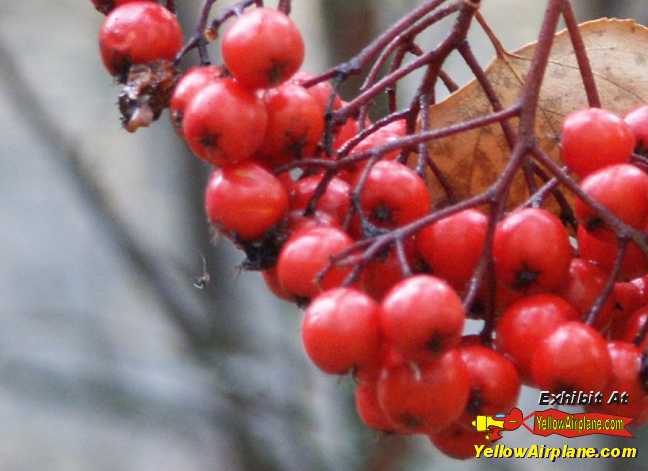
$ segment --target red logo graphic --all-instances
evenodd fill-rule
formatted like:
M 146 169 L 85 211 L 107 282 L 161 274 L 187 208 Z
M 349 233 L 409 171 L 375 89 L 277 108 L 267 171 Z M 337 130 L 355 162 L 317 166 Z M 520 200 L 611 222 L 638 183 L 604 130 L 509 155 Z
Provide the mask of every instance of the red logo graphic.
M 498 414 L 494 416 L 479 415 L 471 422 L 478 432 L 485 432 L 487 440 L 494 442 L 501 439 L 503 431 L 511 431 L 523 426 L 532 433 L 539 436 L 559 435 L 569 438 L 598 434 L 603 435 L 626 437 L 632 437 L 632 433 L 625 428 L 634 420 L 632 418 L 596 413 L 579 413 L 571 414 L 555 409 L 549 409 L 542 411 L 535 411 L 525 417 L 519 408 L 514 408 L 507 414 Z M 529 426 L 526 422 L 533 418 L 533 426 Z

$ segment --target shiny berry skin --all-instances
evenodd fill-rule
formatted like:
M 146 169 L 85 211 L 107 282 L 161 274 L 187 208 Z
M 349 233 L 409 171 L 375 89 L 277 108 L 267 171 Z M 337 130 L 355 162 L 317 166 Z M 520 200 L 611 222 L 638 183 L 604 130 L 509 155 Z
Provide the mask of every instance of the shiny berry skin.
M 195 155 L 215 165 L 222 165 L 240 162 L 253 156 L 262 143 L 267 123 L 267 113 L 262 101 L 253 93 L 240 86 L 234 79 L 227 78 L 208 85 L 194 97 L 186 108 L 183 123 L 183 134 L 189 146 Z
M 231 232 L 245 240 L 254 240 L 260 238 L 283 218 L 288 209 L 288 194 L 276 177 L 255 163 L 247 162 L 234 166 L 229 166 L 222 169 L 217 169 L 212 173 L 206 189 L 205 198 L 205 203 L 207 215 L 210 222 L 224 231 Z
M 638 288 L 641 294 L 641 305 L 648 305 L 648 274 L 637 277 L 629 281 Z M 648 272 L 648 268 L 646 271 Z
M 531 366 L 533 381 L 541 389 L 555 392 L 566 391 L 600 391 L 606 388 L 612 377 L 612 366 L 606 343 L 601 335 L 591 327 L 580 322 L 568 322 L 558 327 L 546 336 L 539 344 L 533 355 Z
M 331 84 L 325 80 L 305 89 L 313 96 L 320 106 L 323 115 L 326 111 L 331 97 L 334 93 L 334 90 Z M 301 86 L 305 82 L 313 78 L 314 75 L 301 71 L 299 71 L 292 77 L 291 82 Z M 342 101 L 339 96 L 336 96 L 334 100 L 332 110 L 334 111 L 338 109 L 342 106 Z
M 264 97 L 264 102 L 268 116 L 268 123 L 265 137 L 259 153 L 274 166 L 313 155 L 317 144 L 321 138 L 324 128 L 323 114 L 320 107 L 315 98 L 303 87 L 291 83 L 287 83 L 275 89 L 267 91 Z
M 484 448 L 488 448 L 492 445 L 486 438 L 486 433 L 477 431 L 473 426 L 468 426 L 458 423 L 454 423 L 440 432 L 429 436 L 431 443 L 444 454 L 455 459 L 465 460 L 475 458 L 475 446 L 484 445 Z
M 430 197 L 424 181 L 410 168 L 400 163 L 389 161 L 380 161 L 371 169 L 360 197 L 361 207 L 369 222 L 380 228 L 393 228 L 404 225 L 427 214 L 430 209 Z
M 399 351 L 412 358 L 442 351 L 455 345 L 460 339 L 465 319 L 465 314 L 461 300 L 454 290 L 443 280 L 429 275 L 416 275 L 400 282 L 392 288 L 382 301 L 381 320 L 382 330 L 387 340 Z
M 635 138 L 630 127 L 625 121 L 612 112 L 596 108 L 589 108 L 572 113 L 567 116 L 563 123 L 561 145 L 561 152 L 562 158 L 571 171 L 583 177 L 606 166 L 628 162 L 635 146 Z
M 581 258 L 595 262 L 608 272 L 612 270 L 618 249 L 618 245 L 617 241 L 603 240 L 589 233 L 583 226 L 579 226 L 577 232 L 577 237 L 579 248 L 579 253 Z M 627 246 L 626 253 L 623 260 L 621 269 L 620 278 L 627 280 L 639 276 L 648 272 L 648 257 L 644 254 L 636 243 L 630 242 Z M 648 234 L 648 225 L 644 230 Z
M 103 14 L 107 14 L 115 8 L 124 4 L 128 3 L 132 3 L 136 1 L 154 1 L 152 0 L 91 0 L 97 10 Z
M 482 345 L 469 342 L 457 348 L 460 353 L 469 374 L 470 384 L 470 394 L 465 411 L 460 420 L 465 426 L 470 426 L 476 415 L 493 415 L 504 412 L 508 412 L 517 402 L 521 386 L 521 381 L 517 370 L 514 364 L 502 354 Z
M 559 287 L 567 275 L 572 252 L 567 232 L 557 217 L 546 210 L 532 208 L 514 211 L 498 224 L 495 234 L 493 248 L 496 275 L 499 280 L 517 291 L 528 292 L 547 291 Z
M 338 128 L 333 143 L 333 148 L 336 150 L 340 149 L 348 140 L 352 138 L 360 131 L 358 123 L 356 119 L 350 118 Z
M 395 428 L 382 410 L 378 402 L 376 385 L 375 382 L 361 382 L 356 386 L 355 393 L 355 404 L 357 413 L 366 426 L 384 432 L 394 432 Z
M 281 286 L 295 297 L 302 298 L 313 298 L 322 291 L 340 286 L 351 270 L 347 267 L 334 267 L 326 275 L 318 287 L 316 276 L 325 269 L 329 262 L 331 257 L 338 254 L 352 245 L 352 241 L 346 233 L 338 229 L 330 227 L 320 227 L 298 232 L 288 241 L 281 250 L 277 265 L 277 272 Z
M 454 214 L 426 227 L 416 235 L 416 239 L 418 251 L 435 275 L 448 281 L 455 289 L 462 290 L 470 279 L 478 263 L 484 247 L 488 223 L 487 217 L 478 210 L 469 209 Z
M 644 388 L 640 374 L 642 355 L 641 351 L 633 344 L 626 342 L 608 342 L 607 347 L 612 363 L 612 378 L 606 389 L 602 391 L 604 398 L 609 398 L 614 391 L 620 391 L 627 392 L 629 396 L 627 404 L 603 404 L 588 408 L 594 411 L 625 417 L 634 417 L 633 425 L 640 425 L 648 421 L 648 391 Z
M 640 151 L 648 151 L 648 106 L 644 105 L 633 110 L 626 115 L 624 119 L 625 121 L 630 127 L 636 139 L 638 147 Z
M 627 321 L 626 328 L 622 338 L 620 339 L 633 344 L 636 340 L 638 335 L 645 324 L 648 320 L 648 305 L 634 312 L 632 315 Z M 641 351 L 646 351 L 648 348 L 648 336 L 646 336 L 640 346 Z
M 579 318 L 578 312 L 560 297 L 546 294 L 540 294 L 526 297 L 516 302 L 507 309 L 498 320 L 496 327 L 495 343 L 497 350 L 508 356 L 516 365 L 523 379 L 528 382 L 531 376 L 531 363 L 532 357 L 540 342 L 560 325 Z
M 125 75 L 132 64 L 142 64 L 160 60 L 172 61 L 182 47 L 183 41 L 182 32 L 175 16 L 168 10 L 157 3 L 146 1 L 126 3 L 113 10 L 106 18 L 100 29 L 99 42 L 102 59 L 105 66 L 112 75 L 119 76 Z
M 200 91 L 209 84 L 214 82 L 223 77 L 224 73 L 222 67 L 210 65 L 208 66 L 197 66 L 189 69 L 178 82 L 175 88 L 169 104 L 172 122 L 177 131 L 182 132 L 182 122 L 185 110 L 189 103 L 194 97 Z
M 570 264 L 569 273 L 564 283 L 556 293 L 562 297 L 579 312 L 581 320 L 585 320 L 586 316 L 606 284 L 608 275 L 595 264 L 589 261 L 578 258 L 573 258 Z M 611 321 L 612 312 L 614 307 L 614 297 L 611 295 L 599 313 L 594 326 L 598 329 L 602 330 L 608 326 Z
M 613 294 L 614 300 L 614 309 L 612 315 L 612 322 L 609 328 L 609 334 L 611 339 L 621 338 L 625 331 L 628 321 L 634 312 L 641 308 L 642 304 L 642 294 L 641 289 L 637 285 L 630 282 L 617 282 L 614 286 Z
M 604 168 L 591 174 L 581 182 L 581 189 L 592 198 L 604 206 L 627 224 L 636 228 L 644 228 L 648 222 L 648 175 L 633 165 L 627 164 L 622 164 Z M 577 199 L 575 205 L 575 213 L 579 223 L 585 227 L 590 233 L 596 237 L 607 240 L 614 240 L 614 235 L 594 210 L 584 203 L 581 199 Z
M 342 224 L 349 209 L 350 205 L 350 187 L 348 183 L 334 176 L 329 182 L 324 193 L 317 202 L 316 210 L 329 214 L 337 223 Z M 295 210 L 305 210 L 307 207 L 318 185 L 322 179 L 322 175 L 313 175 L 301 179 L 294 183 L 291 193 L 291 208 Z
M 393 141 L 403 137 L 405 129 L 404 120 L 398 120 L 378 129 L 358 143 L 351 151 L 351 155 L 363 153 L 378 147 L 388 144 Z M 357 178 L 361 175 L 362 171 L 366 166 L 368 161 L 364 160 L 347 168 L 352 175 L 352 178 Z M 397 159 L 401 152 L 399 148 L 382 155 L 381 162 L 393 161 Z
M 299 233 L 315 228 L 322 227 L 330 227 L 339 228 L 339 225 L 333 217 L 326 213 L 317 210 L 312 216 L 304 216 L 303 210 L 293 210 L 288 213 L 286 223 L 286 233 L 289 238 L 294 236 Z
M 252 89 L 274 87 L 287 80 L 298 71 L 303 61 L 304 55 L 304 45 L 302 37 L 297 27 L 290 18 L 281 12 L 267 8 L 255 8 L 238 17 L 226 31 L 223 36 L 221 44 L 222 57 L 227 67 L 236 78 L 245 86 Z
M 455 350 L 449 350 L 440 356 L 415 364 L 410 362 L 384 371 L 377 384 L 379 404 L 388 418 L 399 429 L 415 433 L 437 433 L 453 423 L 461 414 L 466 405 L 469 393 L 469 375 L 459 353 Z
M 373 360 L 372 364 L 362 365 L 354 371 L 354 379 L 359 383 L 376 383 L 380 378 L 384 370 L 398 367 L 405 364 L 407 361 L 389 342 L 385 341 L 384 336 L 381 344 L 381 348 L 379 353 Z
M 341 287 L 327 291 L 317 296 L 306 309 L 302 324 L 302 339 L 305 350 L 312 362 L 323 371 L 330 374 L 344 374 L 357 367 L 370 364 L 380 350 L 379 305 L 364 293 L 354 289 Z

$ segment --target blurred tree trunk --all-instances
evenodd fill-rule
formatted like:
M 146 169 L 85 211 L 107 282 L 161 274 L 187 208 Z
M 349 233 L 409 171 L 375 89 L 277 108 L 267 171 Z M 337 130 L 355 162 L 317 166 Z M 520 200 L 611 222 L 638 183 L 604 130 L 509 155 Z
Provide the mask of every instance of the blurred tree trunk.
M 381 29 L 378 24 L 378 13 L 381 3 L 371 0 L 356 0 L 352 1 L 342 0 L 322 0 L 322 10 L 324 14 L 324 23 L 332 64 L 336 64 L 349 59 L 355 55 L 375 37 Z M 341 94 L 343 98 L 352 96 L 354 90 L 358 89 L 362 81 L 362 77 L 354 76 L 348 80 L 342 85 Z

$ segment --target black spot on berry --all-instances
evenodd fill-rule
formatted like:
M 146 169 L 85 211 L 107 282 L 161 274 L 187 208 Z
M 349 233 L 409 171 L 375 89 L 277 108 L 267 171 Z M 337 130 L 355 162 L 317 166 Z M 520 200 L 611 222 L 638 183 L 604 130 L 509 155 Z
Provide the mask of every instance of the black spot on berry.
M 512 287 L 517 290 L 523 290 L 527 288 L 537 281 L 541 273 L 532 270 L 527 267 L 525 267 L 517 273 L 514 280 Z
M 605 225 L 604 221 L 600 218 L 596 217 L 591 217 L 593 218 L 588 219 L 585 226 L 587 231 L 592 232 L 593 232 L 601 228 Z
M 410 413 L 404 412 L 406 413 L 401 414 L 398 419 L 400 424 L 401 424 L 406 428 L 411 429 L 415 429 L 419 428 L 422 424 L 421 420 L 415 415 Z
M 483 404 L 483 400 L 481 392 L 479 389 L 471 389 L 466 409 L 471 415 L 477 415 L 481 412 L 481 408 Z

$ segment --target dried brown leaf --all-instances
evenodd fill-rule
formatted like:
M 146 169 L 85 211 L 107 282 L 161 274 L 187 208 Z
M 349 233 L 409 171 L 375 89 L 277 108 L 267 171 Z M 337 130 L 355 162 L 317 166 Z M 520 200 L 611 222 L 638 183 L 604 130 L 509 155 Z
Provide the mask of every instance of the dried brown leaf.
M 601 19 L 581 24 L 580 28 L 591 62 L 603 107 L 619 113 L 624 113 L 648 100 L 648 29 L 631 20 Z M 493 183 L 509 158 L 510 150 L 498 124 L 479 129 L 435 141 L 430 144 L 430 154 L 439 167 L 445 172 L 458 196 L 464 197 L 477 194 Z M 559 159 L 559 133 L 564 115 L 587 106 L 587 100 L 571 42 L 567 31 L 560 31 L 556 36 L 541 95 L 536 132 L 540 146 L 555 159 Z M 532 43 L 493 61 L 485 70 L 505 108 L 515 103 L 521 91 L 536 44 Z M 491 113 L 492 109 L 479 84 L 473 81 L 430 109 L 432 128 L 440 128 Z M 526 185 L 520 176 L 511 189 L 511 204 L 520 203 L 527 198 Z M 445 193 L 431 175 L 430 186 L 435 201 L 442 201 Z M 510 120 L 516 129 L 518 121 Z

